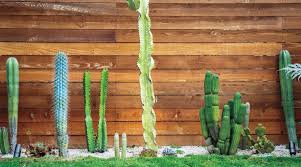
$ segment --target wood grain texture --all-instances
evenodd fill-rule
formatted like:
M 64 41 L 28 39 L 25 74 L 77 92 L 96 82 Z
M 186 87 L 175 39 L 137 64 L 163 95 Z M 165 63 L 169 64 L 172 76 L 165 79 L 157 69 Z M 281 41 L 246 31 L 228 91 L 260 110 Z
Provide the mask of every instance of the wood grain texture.
M 198 112 L 203 103 L 203 83 L 206 70 L 210 70 L 220 75 L 220 107 L 230 99 L 236 91 L 240 91 L 244 100 L 251 103 L 250 125 L 253 133 L 257 123 L 262 123 L 267 127 L 269 136 L 277 144 L 287 144 L 287 133 L 283 113 L 281 108 L 278 72 L 278 54 L 281 49 L 288 49 L 292 54 L 293 62 L 301 62 L 301 1 L 297 0 L 176 0 L 151 0 L 150 11 L 155 46 L 153 55 L 156 66 L 152 73 L 157 103 L 155 109 L 157 117 L 158 143 L 162 145 L 199 145 L 204 143 L 201 133 Z M 19 60 L 20 71 L 19 142 L 25 145 L 41 141 L 47 144 L 55 144 L 53 115 L 52 117 L 53 58 L 57 51 L 65 51 L 70 57 L 70 115 L 69 119 L 70 147 L 85 148 L 82 78 L 84 70 L 90 70 L 92 82 L 91 87 L 91 101 L 92 113 L 95 129 L 97 124 L 99 103 L 99 84 L 102 67 L 108 66 L 110 71 L 107 113 L 109 144 L 112 145 L 112 136 L 115 131 L 128 133 L 129 145 L 143 145 L 141 121 L 141 105 L 138 78 L 139 72 L 136 64 L 139 51 L 139 41 L 137 27 L 137 14 L 127 9 L 125 0 L 22 0 L 2 0 L 0 6 L 0 126 L 7 126 L 7 94 L 5 72 L 5 63 L 8 57 L 14 56 Z M 294 81 L 296 122 L 301 121 L 301 88 L 299 82 Z M 301 135 L 301 128 L 297 125 L 297 133 Z

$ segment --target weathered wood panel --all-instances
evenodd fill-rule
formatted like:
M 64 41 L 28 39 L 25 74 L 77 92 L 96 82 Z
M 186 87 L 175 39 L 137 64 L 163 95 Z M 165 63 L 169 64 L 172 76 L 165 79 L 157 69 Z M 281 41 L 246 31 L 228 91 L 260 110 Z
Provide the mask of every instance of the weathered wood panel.
M 203 83 L 205 70 L 210 70 L 219 74 L 221 83 L 221 105 L 231 98 L 236 91 L 241 91 L 244 100 L 251 103 L 251 125 L 252 132 L 257 123 L 262 123 L 267 127 L 269 136 L 276 143 L 287 143 L 287 138 L 285 124 L 281 106 L 278 73 L 278 54 L 281 49 L 289 49 L 293 55 L 293 62 L 301 62 L 301 1 L 297 0 L 177 0 L 151 0 L 150 9 L 155 46 L 153 56 L 157 65 L 152 73 L 157 102 L 155 108 L 157 117 L 158 143 L 162 145 L 195 145 L 204 144 L 201 134 L 198 116 L 198 110 L 203 104 Z M 5 76 L 5 61 L 10 56 L 15 56 L 20 62 L 20 102 L 19 125 L 19 141 L 24 144 L 32 143 L 40 141 L 50 144 L 55 144 L 53 118 L 51 109 L 53 68 L 53 57 L 57 51 L 64 51 L 70 56 L 70 113 L 69 125 L 71 147 L 85 147 L 84 119 L 82 89 L 82 77 L 84 70 L 90 70 L 92 78 L 92 115 L 96 129 L 98 118 L 100 72 L 104 65 L 110 68 L 109 83 L 109 90 L 107 115 L 109 134 L 109 143 L 112 144 L 112 136 L 115 131 L 128 133 L 130 145 L 143 145 L 141 121 L 141 106 L 139 94 L 138 71 L 136 63 L 139 49 L 136 13 L 128 10 L 124 0 L 41 0 L 2 0 L 0 5 L 0 125 L 7 125 L 7 94 Z M 301 88 L 300 83 L 294 82 L 296 121 L 301 121 Z M 297 126 L 298 134 L 301 134 L 301 127 Z

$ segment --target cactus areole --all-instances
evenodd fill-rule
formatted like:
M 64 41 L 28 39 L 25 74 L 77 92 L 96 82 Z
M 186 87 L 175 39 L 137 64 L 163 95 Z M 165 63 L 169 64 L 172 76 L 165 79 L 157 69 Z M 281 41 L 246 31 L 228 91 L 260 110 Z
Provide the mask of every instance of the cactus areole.
M 140 41 L 140 51 L 138 60 L 137 64 L 140 70 L 140 77 L 139 75 L 141 94 L 141 99 L 143 111 L 142 116 L 143 135 L 146 147 L 156 151 L 158 148 L 156 141 L 156 128 L 155 130 L 156 118 L 155 113 L 153 107 L 155 103 L 155 99 L 153 85 L 151 75 L 151 71 L 154 67 L 154 61 L 151 56 L 153 49 L 153 43 L 151 29 L 151 20 L 149 16 L 149 0 L 127 0 L 129 8 L 133 10 L 136 10 L 139 14 L 138 24 Z
M 55 118 L 56 134 L 57 140 L 57 144 L 59 148 L 59 155 L 64 157 L 68 156 L 68 147 L 69 139 L 67 130 L 68 128 L 68 99 L 69 101 L 68 92 L 68 59 L 66 55 L 62 52 L 60 52 L 56 55 L 55 60 L 55 73 L 54 84 L 53 105 L 53 109 Z
M 7 59 L 6 66 L 6 74 L 7 82 L 8 102 L 8 121 L 9 125 L 10 143 L 11 152 L 12 154 L 17 143 L 17 137 L 18 117 L 18 113 L 19 93 L 19 67 L 18 62 L 16 58 L 11 57 Z

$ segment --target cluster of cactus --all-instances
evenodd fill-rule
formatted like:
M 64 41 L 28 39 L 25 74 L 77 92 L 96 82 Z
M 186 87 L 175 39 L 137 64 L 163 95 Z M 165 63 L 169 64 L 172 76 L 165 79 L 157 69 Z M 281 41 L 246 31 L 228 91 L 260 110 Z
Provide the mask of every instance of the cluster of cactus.
M 279 72 L 281 91 L 281 95 L 282 105 L 284 113 L 286 125 L 287 128 L 289 141 L 292 142 L 298 147 L 297 137 L 296 132 L 295 119 L 294 106 L 293 91 L 292 80 L 291 76 L 287 75 L 285 70 L 282 70 L 288 67 L 291 63 L 291 58 L 290 53 L 286 50 L 282 50 L 279 55 Z
M 156 118 L 155 113 L 153 107 L 155 103 L 155 99 L 152 79 L 151 76 L 151 71 L 154 67 L 154 61 L 151 55 L 153 51 L 153 42 L 151 30 L 151 20 L 149 16 L 149 0 L 127 0 L 129 8 L 139 13 L 138 25 L 140 40 L 140 51 L 138 60 L 137 64 L 140 70 L 140 80 L 139 78 L 140 83 L 141 95 L 142 109 L 143 107 L 142 117 L 143 135 L 145 143 L 147 149 L 151 149 L 157 152 L 158 148 L 156 141 L 156 128 L 155 130 Z
M 116 159 L 119 159 L 120 157 L 123 159 L 127 158 L 126 157 L 127 141 L 127 137 L 125 133 L 122 134 L 122 141 L 121 141 L 122 143 L 121 150 L 122 148 L 121 153 L 121 157 L 120 155 L 119 137 L 119 134 L 117 133 L 115 133 L 114 138 L 114 154 Z
M 100 94 L 100 102 L 99 115 L 98 134 L 97 141 L 95 141 L 93 122 L 91 115 L 90 98 L 90 73 L 86 71 L 84 74 L 83 78 L 84 100 L 85 119 L 86 135 L 86 139 L 87 147 L 89 152 L 95 152 L 96 150 L 101 152 L 105 152 L 107 149 L 107 141 L 108 143 L 107 134 L 107 128 L 105 116 L 106 104 L 107 95 L 108 83 L 108 69 L 104 68 L 102 72 L 101 78 L 100 89 L 101 89 Z
M 60 52 L 56 55 L 55 60 L 55 72 L 54 85 L 53 104 L 53 108 L 55 121 L 56 129 L 57 144 L 59 148 L 59 155 L 64 157 L 68 156 L 68 148 L 69 138 L 67 130 L 68 130 L 68 107 L 69 103 L 68 90 L 68 59 L 64 52 Z
M 9 146 L 10 148 L 9 144 L 9 141 L 7 128 L 3 127 L 1 127 L 0 130 L 0 150 L 2 154 L 8 154 L 9 152 Z
M 222 116 L 221 127 L 219 127 L 219 98 L 218 94 L 219 90 L 219 79 L 218 75 L 214 74 L 207 70 L 205 77 L 204 85 L 205 99 L 205 107 L 201 108 L 199 113 L 201 125 L 202 134 L 205 139 L 206 143 L 208 147 L 208 151 L 226 155 L 232 155 L 236 154 L 238 148 L 243 127 L 242 126 L 245 114 L 247 109 L 247 105 L 241 102 L 241 96 L 239 92 L 235 93 L 234 98 L 228 102 L 228 104 L 224 105 L 223 110 Z
M 10 143 L 11 152 L 12 154 L 14 150 L 17 143 L 17 137 L 18 117 L 18 113 L 19 93 L 19 67 L 18 62 L 16 58 L 11 57 L 7 59 L 6 66 L 6 74 L 7 82 L 8 102 L 8 121 L 9 125 Z

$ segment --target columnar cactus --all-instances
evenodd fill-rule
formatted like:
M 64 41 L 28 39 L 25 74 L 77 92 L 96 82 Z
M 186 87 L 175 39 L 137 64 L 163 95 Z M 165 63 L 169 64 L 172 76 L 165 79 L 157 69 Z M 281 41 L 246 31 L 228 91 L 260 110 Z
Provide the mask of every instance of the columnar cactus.
M 126 158 L 126 154 L 127 144 L 127 137 L 126 133 L 123 133 L 122 136 L 122 147 L 121 158 L 124 159 Z
M 99 115 L 98 134 L 97 143 L 98 149 L 102 152 L 106 151 L 107 149 L 107 141 L 108 143 L 107 134 L 107 128 L 105 116 L 106 106 L 107 95 L 108 81 L 108 69 L 106 68 L 104 68 L 102 72 L 101 81 L 100 101 Z
M 2 154 L 8 154 L 9 152 L 9 144 L 8 133 L 7 128 L 3 127 L 1 127 L 0 130 L 0 149 Z
M 245 115 L 247 108 L 246 104 L 241 103 L 241 97 L 239 92 L 235 93 L 234 99 L 230 100 L 227 105 L 224 105 L 222 116 L 221 128 L 219 125 L 219 99 L 218 95 L 219 89 L 219 79 L 217 75 L 212 73 L 208 71 L 205 76 L 204 86 L 205 96 L 205 107 L 200 109 L 199 118 L 200 116 L 202 134 L 208 147 L 208 152 L 214 152 L 227 155 L 227 153 L 231 155 L 237 153 L 237 148 L 239 144 L 242 131 L 242 125 Z
M 10 137 L 11 153 L 13 153 L 13 151 L 16 145 L 17 141 L 17 137 L 18 117 L 18 113 L 19 93 L 19 67 L 17 59 L 13 57 L 7 58 L 6 67 L 7 89 L 8 95 L 8 117 L 9 129 Z
M 93 123 L 91 115 L 90 98 L 90 73 L 86 71 L 87 72 L 84 72 L 83 80 L 84 98 L 84 103 L 85 119 L 86 137 L 87 148 L 89 152 L 94 152 L 95 150 L 95 139 L 94 134 Z
M 292 78 L 288 75 L 286 75 L 286 71 L 282 69 L 284 69 L 290 65 L 291 63 L 291 58 L 289 52 L 286 50 L 282 50 L 279 55 L 279 75 L 280 79 L 281 93 L 282 105 L 284 113 L 286 125 L 287 128 L 289 141 L 293 142 L 298 147 L 295 122 L 294 103 L 293 95 Z
M 56 55 L 55 60 L 55 72 L 54 85 L 53 104 L 53 108 L 55 121 L 56 129 L 57 144 L 59 148 L 59 155 L 64 157 L 68 156 L 68 147 L 69 139 L 67 130 L 68 128 L 68 104 L 69 100 L 68 93 L 68 59 L 64 52 L 60 52 Z
M 149 0 L 127 0 L 129 8 L 138 12 L 139 14 L 138 25 L 139 29 L 140 43 L 140 51 L 138 61 L 137 63 L 140 70 L 140 79 L 141 99 L 143 111 L 142 116 L 143 135 L 146 147 L 153 150 L 157 151 L 158 147 L 156 141 L 156 128 L 155 130 L 156 118 L 155 113 L 153 107 L 155 103 L 155 99 L 152 79 L 151 76 L 151 71 L 154 67 L 154 61 L 151 55 L 153 51 L 153 43 L 151 29 L 151 20 L 149 16 Z
M 114 154 L 116 159 L 119 159 L 120 158 L 119 147 L 119 134 L 117 133 L 115 133 L 114 138 Z
M 249 127 L 249 123 L 250 107 L 250 103 L 247 102 L 246 105 L 246 112 L 243 122 L 243 129 L 248 129 Z M 248 148 L 248 138 L 247 136 L 243 136 L 242 138 L 241 145 L 241 149 L 244 150 Z

